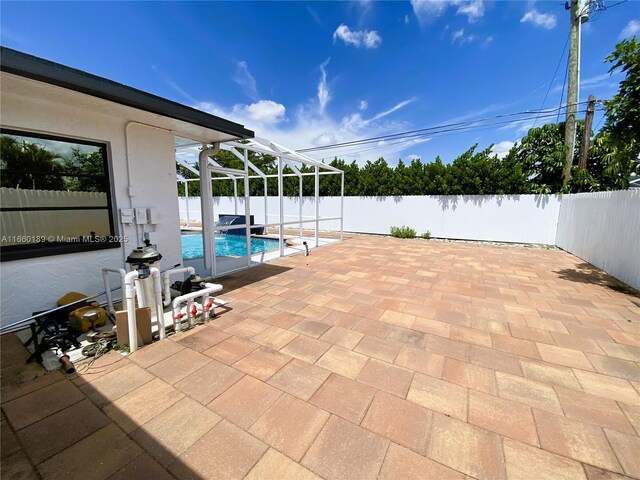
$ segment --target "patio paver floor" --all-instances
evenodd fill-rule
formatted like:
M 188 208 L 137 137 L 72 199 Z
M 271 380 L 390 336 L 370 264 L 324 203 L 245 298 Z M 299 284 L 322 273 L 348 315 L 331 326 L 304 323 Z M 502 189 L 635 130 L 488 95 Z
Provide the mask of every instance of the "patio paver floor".
M 38 372 L 24 363 L 27 354 L 15 336 L 2 336 L 2 478 L 118 479 L 123 478 L 326 479 L 555 479 L 640 478 L 640 298 L 636 292 L 603 274 L 584 276 L 584 261 L 559 250 L 366 236 L 355 236 L 339 243 L 219 279 L 230 310 L 203 326 L 177 334 L 124 358 L 113 351 L 69 379 L 57 372 L 26 381 Z

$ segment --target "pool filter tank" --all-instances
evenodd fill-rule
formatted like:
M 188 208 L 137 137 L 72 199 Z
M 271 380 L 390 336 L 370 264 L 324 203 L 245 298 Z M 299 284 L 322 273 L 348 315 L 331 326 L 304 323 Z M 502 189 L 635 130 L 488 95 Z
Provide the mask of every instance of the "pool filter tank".
M 136 295 L 139 307 L 153 307 L 155 303 L 155 299 L 153 287 L 153 280 L 150 274 L 150 268 L 153 267 L 160 269 L 160 261 L 163 257 L 158 251 L 156 245 L 152 245 L 149 240 L 145 240 L 145 245 L 135 248 L 129 255 L 125 261 L 131 265 L 131 269 L 137 270 L 139 274 L 136 284 Z

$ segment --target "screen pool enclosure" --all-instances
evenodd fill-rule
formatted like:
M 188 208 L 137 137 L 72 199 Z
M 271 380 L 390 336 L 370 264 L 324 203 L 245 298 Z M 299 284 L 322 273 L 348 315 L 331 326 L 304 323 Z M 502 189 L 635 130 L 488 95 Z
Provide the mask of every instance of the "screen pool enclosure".
M 256 139 L 218 143 L 211 145 L 194 144 L 188 140 L 176 139 L 176 162 L 198 177 L 188 179 L 178 174 L 178 181 L 184 185 L 187 210 L 189 203 L 188 182 L 200 182 L 200 204 L 202 251 L 201 257 L 184 258 L 184 263 L 213 276 L 218 276 L 237 270 L 257 265 L 286 255 L 305 252 L 307 248 L 314 248 L 343 239 L 344 187 L 344 171 L 265 139 Z M 340 175 L 341 194 L 339 215 L 321 217 L 319 189 L 321 175 Z M 285 211 L 284 180 L 288 177 L 298 177 L 298 212 Z M 232 204 L 221 208 L 219 199 L 214 199 L 212 185 L 213 181 L 232 182 L 233 186 Z M 250 152 L 259 156 L 275 156 L 277 167 L 277 174 L 266 174 L 250 160 Z M 217 154 L 223 149 L 242 162 L 243 169 L 224 167 Z M 303 177 L 314 177 L 314 197 L 303 197 Z M 263 196 L 250 196 L 249 181 L 253 179 L 261 180 L 263 185 Z M 268 197 L 268 179 L 277 179 L 277 197 Z M 303 202 L 311 203 L 313 207 L 312 215 L 303 215 Z M 259 245 L 256 241 L 258 237 L 273 240 Z M 187 211 L 187 226 L 189 230 L 195 230 L 189 220 L 189 212 Z M 238 195 L 238 182 L 243 182 L 242 195 Z M 335 235 L 327 235 L 330 226 L 334 226 Z M 243 250 L 238 247 L 239 241 L 245 243 Z M 225 244 L 223 249 L 216 244 Z M 188 238 L 187 242 L 197 242 Z

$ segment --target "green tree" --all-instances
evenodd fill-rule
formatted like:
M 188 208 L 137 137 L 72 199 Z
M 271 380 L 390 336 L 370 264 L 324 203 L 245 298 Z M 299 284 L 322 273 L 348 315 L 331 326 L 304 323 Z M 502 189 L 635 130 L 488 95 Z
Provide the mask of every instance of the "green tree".
M 425 167 L 425 174 L 424 195 L 449 195 L 450 193 L 447 183 L 447 169 L 438 155 L 434 162 L 428 163 Z
M 361 174 L 361 195 L 366 196 L 383 196 L 392 195 L 394 178 L 393 171 L 388 165 L 385 159 L 381 157 L 374 162 L 368 161 L 360 172 Z
M 11 135 L 1 135 L 0 140 L 0 163 L 2 170 L 0 181 L 2 187 L 45 190 L 65 190 L 65 183 L 63 177 L 63 167 L 56 154 L 33 142 L 21 141 Z
M 640 153 L 640 44 L 635 36 L 617 44 L 615 50 L 604 60 L 613 64 L 608 72 L 612 73 L 619 70 L 627 75 L 620 83 L 619 89 L 615 96 L 605 104 L 605 108 L 607 117 L 604 129 L 608 134 L 611 142 L 617 150 L 617 154 L 630 156 L 633 160 L 637 160 Z
M 67 175 L 64 180 L 66 189 L 72 191 L 95 192 L 106 192 L 108 187 L 108 182 L 106 176 L 103 153 L 101 150 L 90 152 L 82 152 L 78 147 L 71 147 L 71 154 L 63 162 L 64 171 Z

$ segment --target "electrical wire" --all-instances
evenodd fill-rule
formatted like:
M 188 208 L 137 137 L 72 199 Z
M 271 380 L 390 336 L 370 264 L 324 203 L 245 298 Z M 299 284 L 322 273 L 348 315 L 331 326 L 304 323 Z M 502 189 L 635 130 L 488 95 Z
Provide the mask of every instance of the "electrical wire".
M 560 99 L 559 106 L 562 105 L 562 102 L 564 98 L 564 92 L 567 82 L 568 73 L 569 67 L 569 59 L 567 56 L 567 64 L 565 72 L 565 76 L 563 81 L 563 85 Z M 560 122 L 559 121 L 560 115 L 560 110 L 558 110 L 558 113 L 556 123 Z
M 315 152 L 325 150 L 334 150 L 340 147 L 360 146 L 384 140 L 415 138 L 443 133 L 453 131 L 469 130 L 475 128 L 489 126 L 502 125 L 512 123 L 522 123 L 535 119 L 535 117 L 527 117 L 488 123 L 480 123 L 490 120 L 494 120 L 517 116 L 537 114 L 539 118 L 548 118 L 554 116 L 556 112 L 567 108 L 565 105 L 560 107 L 546 110 L 535 110 L 506 114 L 497 115 L 474 120 L 430 127 L 369 138 L 314 147 L 298 150 L 300 152 Z M 585 104 L 588 102 L 579 102 L 579 104 Z
M 561 55 L 559 59 L 552 78 L 551 82 L 550 82 L 542 103 L 539 110 L 543 109 L 549 93 L 551 89 L 561 63 L 564 57 L 565 52 L 570 39 L 570 32 L 568 33 Z M 538 117 L 537 116 L 534 122 L 533 127 L 536 125 Z
M 413 142 L 422 137 L 430 137 L 444 135 L 456 134 L 464 132 L 485 130 L 492 128 L 497 125 L 516 124 L 520 123 L 525 124 L 535 119 L 534 117 L 528 117 L 515 120 L 496 122 L 485 124 L 454 128 L 443 130 L 436 132 L 425 133 L 408 135 L 399 141 L 388 143 L 354 151 L 347 151 L 338 154 L 341 156 L 356 156 L 361 153 L 390 146 L 398 145 Z M 368 143 L 360 143 L 358 144 L 341 146 L 330 149 L 339 151 L 352 148 L 366 145 Z M 539 118 L 553 118 L 555 114 L 548 114 Z M 586 113 L 585 109 L 577 111 L 577 113 Z

